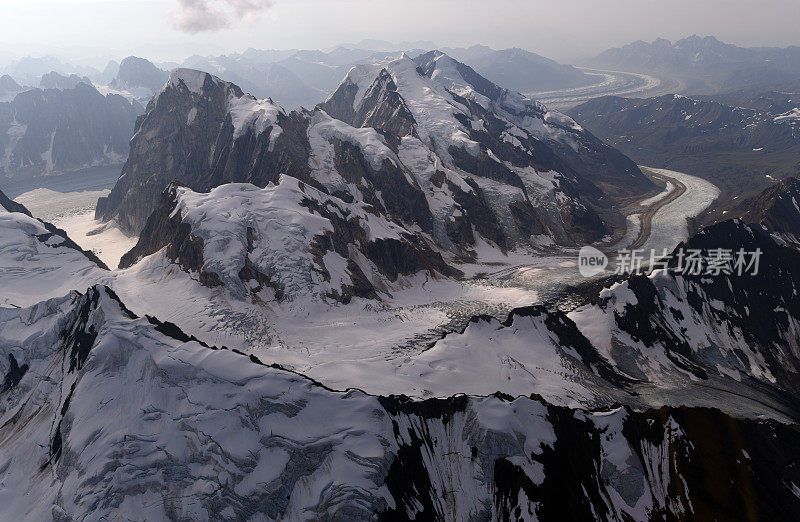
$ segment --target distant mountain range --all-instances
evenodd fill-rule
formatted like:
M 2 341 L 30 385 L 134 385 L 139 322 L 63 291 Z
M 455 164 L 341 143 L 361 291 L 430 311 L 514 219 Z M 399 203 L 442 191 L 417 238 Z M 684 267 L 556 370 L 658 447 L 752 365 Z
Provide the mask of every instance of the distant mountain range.
M 404 48 L 411 58 L 427 51 L 432 47 L 405 47 L 375 44 L 366 48 L 341 46 L 325 51 L 292 50 L 288 51 L 262 51 L 251 49 L 243 53 L 211 57 L 194 56 L 183 62 L 182 66 L 207 71 L 233 83 L 257 97 L 269 97 L 288 109 L 303 106 L 309 108 L 324 100 L 335 88 L 353 66 L 366 63 L 377 63 L 399 55 Z M 445 53 L 472 67 L 479 73 L 495 83 L 519 92 L 528 92 L 577 87 L 593 83 L 594 78 L 571 66 L 561 64 L 522 49 L 495 50 L 484 46 L 474 46 L 469 48 L 443 49 Z
M 596 83 L 597 79 L 570 65 L 565 65 L 531 52 L 518 48 L 495 50 L 485 46 L 476 45 L 468 48 L 444 48 L 442 51 L 473 68 L 480 74 L 493 82 L 513 90 L 526 93 L 574 88 Z
M 76 76 L 66 77 L 54 72 L 43 77 L 42 82 L 47 88 L 30 89 L 15 93 L 5 101 L 0 101 L 0 175 L 11 177 L 49 175 L 91 166 L 122 163 L 127 156 L 129 142 L 137 116 L 143 111 L 143 106 L 117 95 L 104 96 L 85 80 Z M 15 86 L 6 81 L 5 85 Z
M 567 112 L 582 125 L 641 164 L 668 168 L 707 178 L 723 191 L 711 209 L 701 218 L 701 222 L 710 222 L 727 217 L 720 213 L 737 203 L 734 199 L 753 195 L 785 177 L 800 175 L 800 94 L 769 92 L 758 94 L 740 93 L 721 96 L 693 97 L 670 95 L 647 99 L 630 99 L 615 97 L 598 98 L 578 106 Z
M 182 62 L 157 65 L 141 57 L 130 56 L 118 63 L 112 59 L 103 71 L 90 67 L 75 66 L 54 57 L 24 58 L 0 69 L 0 74 L 5 73 L 24 85 L 40 85 L 43 76 L 57 73 L 61 76 L 87 78 L 99 86 L 104 86 L 145 104 L 167 79 L 169 68 L 182 67 L 206 71 L 233 83 L 258 98 L 269 98 L 287 109 L 302 107 L 311 108 L 331 94 L 352 67 L 360 64 L 382 62 L 407 52 L 411 58 L 435 48 L 435 44 L 425 41 L 396 44 L 374 40 L 340 46 L 325 50 L 265 50 L 249 49 L 241 53 L 216 56 L 191 56 Z M 493 82 L 513 90 L 525 93 L 578 87 L 590 84 L 596 79 L 571 66 L 564 65 L 522 49 L 495 50 L 485 46 L 476 45 L 468 48 L 448 48 L 445 52 L 468 65 Z
M 755 90 L 769 88 L 777 84 L 800 79 L 800 47 L 777 48 L 773 47 L 746 48 L 722 42 L 711 36 L 702 37 L 694 35 L 673 43 L 664 39 L 658 39 L 650 43 L 638 41 L 619 48 L 609 49 L 590 61 L 591 66 L 633 72 L 645 72 L 665 75 L 682 79 L 686 85 L 684 91 L 698 94 L 735 91 L 744 89 Z
M 16 81 L 23 85 L 39 85 L 42 76 L 54 71 L 64 75 L 74 74 L 81 76 L 93 77 L 100 72 L 91 67 L 76 65 L 63 61 L 62 59 L 50 56 L 43 57 L 24 57 L 5 66 L 0 68 L 0 75 L 6 74 L 12 77 Z

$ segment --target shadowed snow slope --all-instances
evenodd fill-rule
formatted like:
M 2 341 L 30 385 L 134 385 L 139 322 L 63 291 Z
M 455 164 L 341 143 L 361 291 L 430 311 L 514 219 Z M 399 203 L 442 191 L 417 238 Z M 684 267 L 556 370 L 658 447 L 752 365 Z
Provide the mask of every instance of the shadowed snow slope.
M 64 519 L 107 518 L 199 520 L 257 518 L 296 520 L 434 519 L 624 519 L 628 518 L 734 516 L 743 509 L 769 520 L 798 510 L 796 460 L 800 437 L 795 429 L 772 421 L 749 421 L 726 416 L 716 410 L 687 408 L 634 411 L 622 408 L 599 413 L 555 407 L 535 398 L 461 397 L 416 402 L 402 397 L 373 397 L 358 391 L 334 392 L 308 379 L 235 352 L 208 347 L 166 322 L 134 316 L 108 288 L 98 286 L 22 309 L 0 308 L 0 368 L 5 376 L 0 394 L 0 513 L 5 518 Z M 737 470 L 739 481 L 732 485 L 725 470 Z M 718 440 L 736 440 L 735 444 L 719 446 Z

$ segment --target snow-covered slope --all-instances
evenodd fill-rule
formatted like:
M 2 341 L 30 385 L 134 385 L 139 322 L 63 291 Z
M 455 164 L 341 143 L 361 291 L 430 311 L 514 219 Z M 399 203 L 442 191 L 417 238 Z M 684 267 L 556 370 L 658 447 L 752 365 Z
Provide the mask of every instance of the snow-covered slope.
M 800 360 L 799 356 L 800 306 L 797 289 L 800 284 L 800 252 L 773 237 L 760 225 L 744 225 L 741 221 L 731 220 L 706 228 L 677 249 L 669 270 L 656 272 L 648 277 L 636 276 L 601 292 L 596 303 L 579 308 L 568 314 L 606 360 L 620 372 L 634 379 L 665 384 L 712 377 L 729 379 L 743 386 L 771 389 L 776 400 L 794 404 L 799 393 Z M 732 250 L 733 256 L 725 269 L 725 263 L 718 263 L 720 274 L 705 261 L 696 273 L 677 270 L 679 252 L 701 251 L 705 257 L 716 255 L 721 249 Z M 756 275 L 751 255 L 747 254 L 741 267 L 735 265 L 740 251 L 747 253 L 760 252 Z
M 800 439 L 796 430 L 772 421 L 744 421 L 713 410 L 687 408 L 634 411 L 624 408 L 592 412 L 555 407 L 535 398 L 466 397 L 415 402 L 403 397 L 373 397 L 359 391 L 336 392 L 308 379 L 229 350 L 212 348 L 153 317 L 136 318 L 109 288 L 98 286 L 22 309 L 0 308 L 0 369 L 5 376 L 0 394 L 0 515 L 9 519 L 90 519 L 177 520 L 256 519 L 307 520 L 427 519 L 542 520 L 599 518 L 605 520 L 735 515 L 743 510 L 745 487 L 747 511 L 769 520 L 798 510 L 800 476 L 793 465 Z M 723 470 L 738 470 L 738 480 L 732 486 Z M 718 445 L 735 434 L 736 445 Z
M 583 408 L 620 402 L 637 406 L 708 405 L 730 400 L 732 393 L 749 400 L 727 404 L 741 415 L 795 416 L 796 379 L 800 370 L 796 333 L 800 319 L 793 283 L 800 278 L 800 253 L 763 231 L 734 222 L 721 223 L 692 238 L 688 248 L 762 250 L 762 272 L 753 276 L 688 276 L 669 271 L 634 277 L 603 291 L 595 301 L 568 314 L 544 310 L 517 310 L 504 324 L 489 318 L 476 319 L 461 333 L 451 333 L 427 349 L 402 345 L 428 322 L 418 316 L 404 325 L 412 310 L 394 312 L 396 303 L 428 303 L 447 287 L 414 274 L 448 274 L 445 263 L 407 230 L 368 212 L 362 203 L 347 204 L 286 175 L 262 190 L 247 184 L 226 184 L 203 195 L 175 185 L 166 191 L 135 249 L 122 260 L 127 269 L 96 281 L 109 283 L 139 313 L 156 313 L 201 338 L 254 352 L 260 357 L 285 364 L 340 387 L 360 386 L 374 393 L 404 393 L 415 397 L 444 396 L 460 392 L 487 394 L 499 391 L 513 396 L 537 393 L 553 404 Z M 17 282 L 37 272 L 36 264 L 15 268 Z M 692 398 L 674 391 L 697 385 L 704 390 Z M 360 298 L 339 312 L 330 306 Z M 71 288 L 82 288 L 87 278 L 78 278 Z M 468 299 L 466 285 L 458 299 Z M 395 329 L 407 329 L 405 339 Z
M 24 207 L 10 200 L 0 191 L 0 306 L 29 306 L 44 299 L 63 295 L 73 289 L 86 287 L 102 280 L 107 274 L 107 268 L 94 254 L 84 251 L 69 238 L 64 231 L 32 217 Z
M 480 223 L 473 200 L 488 200 L 488 213 L 495 216 L 498 231 L 477 230 L 486 238 L 498 243 L 536 242 L 548 236 L 560 242 L 597 240 L 604 227 L 614 223 L 600 199 L 604 192 L 614 198 L 649 190 L 651 184 L 624 156 L 605 146 L 565 115 L 548 110 L 536 101 L 493 84 L 468 67 L 439 52 L 431 52 L 412 60 L 406 56 L 381 67 L 366 65 L 354 68 L 336 92 L 321 106 L 330 114 L 357 127 L 373 127 L 393 139 L 389 141 L 426 191 L 433 211 L 443 213 L 453 221 L 447 231 L 452 236 L 466 228 L 460 221 Z M 433 164 L 425 165 L 425 158 L 435 158 Z M 445 241 L 444 230 L 440 230 L 439 241 Z M 467 217 L 458 219 L 461 211 Z
M 281 176 L 277 183 L 260 189 L 250 184 L 233 183 L 220 186 L 205 195 L 174 184 L 165 191 L 161 205 L 148 221 L 136 247 L 122 258 L 121 267 L 130 267 L 144 257 L 163 250 L 162 254 L 188 272 L 199 274 L 199 281 L 209 287 L 221 286 L 240 299 L 248 297 L 255 303 L 317 299 L 349 302 L 352 297 L 373 298 L 390 296 L 390 285 L 400 276 L 409 276 L 425 270 L 432 276 L 457 274 L 428 245 L 406 229 L 372 212 L 372 207 L 362 202 L 346 203 L 289 176 Z

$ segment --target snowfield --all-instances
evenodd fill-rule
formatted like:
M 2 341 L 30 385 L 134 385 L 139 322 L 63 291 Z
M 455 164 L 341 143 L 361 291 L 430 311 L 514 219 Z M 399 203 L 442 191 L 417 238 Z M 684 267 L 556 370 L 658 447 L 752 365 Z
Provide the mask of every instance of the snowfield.
M 552 403 L 573 407 L 612 404 L 618 397 L 573 361 L 575 354 L 565 350 L 535 318 L 515 318 L 513 329 L 501 327 L 497 320 L 470 324 L 463 333 L 458 333 L 473 315 L 490 314 L 503 320 L 510 309 L 541 302 L 543 296 L 558 295 L 560 285 L 580 282 L 572 256 L 535 256 L 522 252 L 500 255 L 490 247 L 476 263 L 464 267 L 467 274 L 492 273 L 462 282 L 420 275 L 396 281 L 381 302 L 358 298 L 346 305 L 328 303 L 302 291 L 309 283 L 292 283 L 294 276 L 313 276 L 313 260 L 306 249 L 312 237 L 329 229 L 328 221 L 308 214 L 297 203 L 309 195 L 324 201 L 327 196 L 286 176 L 280 184 L 262 190 L 247 184 L 226 184 L 205 195 L 180 188 L 176 210 L 205 243 L 205 268 L 234 283 L 223 288 L 206 288 L 158 252 L 128 269 L 105 272 L 77 254 L 73 269 L 82 288 L 95 283 L 109 284 L 138 316 L 148 314 L 179 325 L 184 331 L 210 343 L 256 355 L 260 360 L 293 369 L 337 389 L 359 388 L 378 395 L 401 394 L 421 398 L 466 393 L 485 395 L 500 391 L 516 397 L 534 390 Z M 259 302 L 244 299 L 236 274 L 242 269 L 242 260 L 249 255 L 265 272 L 278 276 L 294 298 L 279 303 L 266 294 Z M 400 230 L 351 204 L 346 213 L 360 217 L 371 237 L 396 237 Z M 20 275 L 9 288 L 18 288 L 12 303 L 24 307 L 44 298 L 55 298 L 66 289 L 63 284 L 23 299 L 26 280 Z M 673 233 L 664 240 L 675 241 L 676 216 L 687 209 L 697 212 L 706 199 L 696 197 L 674 209 L 663 207 L 669 218 L 661 221 Z M 82 213 L 72 218 L 59 222 L 80 233 Z M 246 226 L 260 232 L 251 246 L 244 239 Z M 335 259 L 323 260 L 332 275 L 338 274 Z M 95 236 L 76 234 L 85 248 L 92 245 L 84 241 Z M 63 272 L 57 257 L 52 262 L 56 275 Z M 681 182 L 694 183 L 691 176 L 683 176 Z M 114 242 L 107 230 L 101 238 Z M 347 277 L 343 272 L 330 283 Z
M 178 211 L 205 242 L 205 268 L 232 283 L 223 288 L 208 288 L 157 252 L 128 269 L 103 272 L 82 259 L 73 270 L 80 275 L 76 288 L 84 288 L 96 283 L 109 284 L 137 315 L 150 314 L 179 325 L 186 332 L 217 346 L 229 346 L 299 371 L 340 390 L 355 386 L 375 394 L 402 393 L 413 397 L 444 396 L 461 392 L 488 394 L 498 390 L 512 395 L 523 394 L 532 386 L 550 400 L 562 404 L 561 379 L 550 389 L 545 376 L 562 372 L 555 357 L 552 368 L 543 364 L 545 354 L 555 354 L 553 344 L 543 338 L 542 351 L 510 345 L 495 353 L 487 351 L 463 337 L 456 348 L 449 337 L 428 348 L 444 334 L 460 331 L 474 315 L 487 314 L 503 320 L 511 309 L 534 304 L 559 295 L 563 286 L 582 282 L 572 253 L 546 255 L 520 251 L 504 255 L 488 245 L 473 264 L 460 266 L 469 277 L 463 282 L 425 276 L 402 277 L 389 288 L 381 301 L 357 298 L 347 305 L 329 303 L 308 293 L 314 258 L 306 248 L 314 236 L 330 229 L 326 220 L 308 214 L 297 203 L 309 194 L 324 201 L 328 196 L 285 176 L 279 185 L 262 189 L 246 184 L 226 184 L 205 195 L 181 188 Z M 55 219 L 83 248 L 93 250 L 113 268 L 122 252 L 135 242 L 111 226 L 92 236 L 96 222 L 78 206 L 74 215 L 65 206 L 82 203 L 88 195 L 79 193 L 60 202 Z M 669 249 L 686 237 L 683 213 L 700 213 L 713 191 L 694 176 L 680 175 L 687 187 L 698 187 L 701 193 L 688 193 L 658 212 L 652 224 L 660 223 L 659 235 L 647 243 Z M 266 273 L 276 275 L 292 298 L 279 304 L 266 287 L 258 303 L 245 298 L 248 291 L 237 276 L 248 256 Z M 346 205 L 348 215 L 359 216 L 371 238 L 395 237 L 402 231 L 353 205 Z M 25 296 L 25 278 L 21 274 L 14 284 L 18 291 L 13 303 L 21 306 L 61 295 L 68 289 L 63 281 L 38 295 Z M 345 261 L 334 254 L 323 261 L 333 277 L 331 282 L 318 281 L 323 290 L 349 281 L 347 273 L 338 267 Z M 578 386 L 570 394 L 578 399 L 564 404 L 591 403 L 592 392 Z M 248 227 L 261 231 L 249 252 L 244 230 Z M 58 208 L 54 200 L 45 198 L 39 209 Z M 34 203 L 40 192 L 28 194 L 21 199 Z M 472 361 L 467 375 L 461 363 L 462 359 Z
M 94 219 L 95 207 L 98 198 L 109 194 L 110 190 L 91 191 L 61 192 L 40 188 L 17 196 L 15 200 L 24 205 L 37 217 L 67 231 L 70 237 L 84 249 L 93 252 L 109 267 L 116 268 L 122 256 L 136 244 L 137 239 L 124 234 L 112 223 L 102 223 Z

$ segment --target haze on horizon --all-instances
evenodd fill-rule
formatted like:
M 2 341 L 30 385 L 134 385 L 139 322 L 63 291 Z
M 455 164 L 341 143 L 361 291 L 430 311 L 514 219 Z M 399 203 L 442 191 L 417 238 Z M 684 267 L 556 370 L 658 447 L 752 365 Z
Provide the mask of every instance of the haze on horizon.
M 134 54 L 155 60 L 180 62 L 189 55 L 240 52 L 250 47 L 261 49 L 322 49 L 366 39 L 391 41 L 432 41 L 440 47 L 467 46 L 480 43 L 496 48 L 520 47 L 563 62 L 577 62 L 612 47 L 638 40 L 651 41 L 660 36 L 674 41 L 691 34 L 713 35 L 724 41 L 745 46 L 779 46 L 800 45 L 797 26 L 800 4 L 797 0 L 769 0 L 758 2 L 739 0 L 674 0 L 670 2 L 650 0 L 498 0 L 491 2 L 444 0 L 408 0 L 400 3 L 381 0 L 17 0 L 0 2 L 0 64 L 25 56 L 53 55 L 100 67 L 106 60 Z

